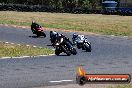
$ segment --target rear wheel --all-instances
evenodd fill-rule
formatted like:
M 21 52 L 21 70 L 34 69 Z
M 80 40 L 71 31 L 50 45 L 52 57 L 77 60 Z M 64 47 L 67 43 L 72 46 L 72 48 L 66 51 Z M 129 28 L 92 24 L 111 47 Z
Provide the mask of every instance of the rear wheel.
M 72 54 L 68 51 L 66 52 L 67 56 L 70 56 Z
M 55 53 L 58 57 L 60 53 L 59 50 L 56 49 L 55 52 Z

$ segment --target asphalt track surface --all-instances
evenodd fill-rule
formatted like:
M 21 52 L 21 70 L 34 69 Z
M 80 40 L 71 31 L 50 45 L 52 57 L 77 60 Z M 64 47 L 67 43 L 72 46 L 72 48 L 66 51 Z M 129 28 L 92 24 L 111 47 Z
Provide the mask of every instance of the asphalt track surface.
M 65 56 L 65 53 L 60 56 L 56 56 L 38 57 L 33 58 L 13 59 L 0 59 L 0 88 L 27 88 L 43 86 L 52 86 L 59 85 L 74 84 L 75 83 L 75 79 L 76 71 L 78 66 L 81 65 L 86 69 L 87 73 L 101 73 L 105 74 L 106 73 L 110 73 L 114 74 L 123 73 L 132 74 L 132 38 L 125 37 L 105 36 L 99 36 L 89 35 L 87 36 L 88 40 L 92 43 L 92 52 L 87 52 L 80 50 L 77 49 L 78 53 L 77 55 Z M 49 46 L 46 45 L 50 45 L 49 36 L 49 31 L 46 31 L 47 37 L 45 38 L 37 38 L 29 37 L 33 35 L 31 31 L 29 30 L 19 28 L 9 27 L 0 26 L 0 41 L 17 43 L 18 44 L 27 44 L 39 46 L 52 48 L 53 47 Z M 71 37 L 72 33 L 63 33 L 66 35 L 71 39 Z M 63 81 L 64 82 L 54 82 L 59 80 L 63 80 Z M 68 81 L 64 81 L 64 80 L 70 80 Z

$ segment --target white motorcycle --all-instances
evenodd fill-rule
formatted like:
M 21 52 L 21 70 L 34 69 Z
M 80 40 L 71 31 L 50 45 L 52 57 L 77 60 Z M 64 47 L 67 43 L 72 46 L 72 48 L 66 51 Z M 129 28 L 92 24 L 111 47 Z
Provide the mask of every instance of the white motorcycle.
M 74 34 L 73 35 L 72 41 L 73 39 L 73 44 L 77 46 L 78 49 L 82 48 L 82 50 L 86 50 L 87 52 L 91 52 L 91 44 L 92 43 L 88 42 L 87 37 L 86 39 L 84 35 L 80 35 Z

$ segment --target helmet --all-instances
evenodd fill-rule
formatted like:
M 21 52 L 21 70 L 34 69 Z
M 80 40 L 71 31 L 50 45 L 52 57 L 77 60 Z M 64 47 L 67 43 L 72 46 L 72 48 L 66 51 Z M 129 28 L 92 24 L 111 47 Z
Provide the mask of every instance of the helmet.
M 62 35 L 58 33 L 59 38 L 60 36 Z
M 78 36 L 75 32 L 73 35 L 73 38 L 76 38 Z
M 64 36 L 62 33 L 61 36 Z
M 33 23 L 35 23 L 34 19 L 32 22 Z
M 50 31 L 50 34 L 56 34 L 58 33 L 54 31 Z
M 56 35 L 58 33 L 56 31 L 52 31 L 53 35 Z
M 50 31 L 50 36 L 58 35 L 56 34 L 58 33 L 54 31 Z

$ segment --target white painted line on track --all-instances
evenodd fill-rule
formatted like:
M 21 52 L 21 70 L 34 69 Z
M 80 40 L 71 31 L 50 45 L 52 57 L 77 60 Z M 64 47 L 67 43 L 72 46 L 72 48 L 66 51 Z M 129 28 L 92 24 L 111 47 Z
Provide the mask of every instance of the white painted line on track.
M 8 59 L 12 57 L 10 57 L 3 57 L 0 59 Z
M 68 82 L 72 82 L 74 80 L 60 80 L 58 81 L 48 81 L 51 83 L 57 83 Z
M 51 49 L 54 50 L 56 49 Z
M 124 38 L 128 38 L 128 36 L 123 36 Z
M 50 54 L 48 55 L 43 55 L 31 56 L 26 56 L 14 57 L 1 57 L 0 59 L 11 59 L 11 58 L 15 59 L 24 58 L 28 58 L 37 57 L 41 57 L 52 56 L 56 54 Z
M 38 46 L 34 46 L 32 47 L 36 47 Z
M 25 58 L 23 57 L 10 57 L 15 59 L 18 58 L 18 59 L 21 58 Z
M 111 35 L 113 37 L 116 35 Z
M 74 80 L 60 80 L 63 82 L 72 82 Z
M 29 56 L 22 56 L 20 57 L 27 58 L 31 56 Z
M 38 55 L 38 57 L 41 56 L 48 56 L 46 55 Z
M 10 43 L 13 45 L 15 43 Z
M 63 81 L 48 81 L 51 83 L 61 83 Z
M 48 55 L 39 55 L 35 57 L 38 57 L 43 56 L 41 57 L 46 56 L 52 56 L 56 54 L 50 54 Z
M 19 46 L 22 44 L 17 44 Z
M 31 45 L 26 45 L 28 47 Z
M 4 42 L 8 44 L 10 42 Z

